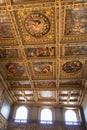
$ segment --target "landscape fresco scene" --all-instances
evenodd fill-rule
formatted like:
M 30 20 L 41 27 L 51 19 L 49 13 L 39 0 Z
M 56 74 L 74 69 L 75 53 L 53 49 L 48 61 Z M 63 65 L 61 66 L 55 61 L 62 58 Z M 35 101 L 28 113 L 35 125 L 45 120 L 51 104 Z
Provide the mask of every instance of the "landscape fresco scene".
M 0 58 L 19 58 L 18 51 L 17 49 L 0 49 Z
M 72 9 L 67 9 L 66 11 L 65 26 L 65 35 L 76 35 L 83 34 L 87 34 L 87 9 L 81 8 L 76 8 Z
M 64 48 L 64 54 L 65 56 L 76 55 L 87 55 L 87 46 L 68 46 Z
M 6 14 L 0 14 L 0 36 L 1 40 L 3 38 L 13 38 L 13 35 L 11 29 L 9 20 Z

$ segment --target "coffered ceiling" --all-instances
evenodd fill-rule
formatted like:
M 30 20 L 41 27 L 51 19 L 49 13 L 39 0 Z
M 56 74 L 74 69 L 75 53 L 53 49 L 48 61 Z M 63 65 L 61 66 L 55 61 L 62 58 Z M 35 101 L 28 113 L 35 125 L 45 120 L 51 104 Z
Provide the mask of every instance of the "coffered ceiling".
M 34 105 L 72 105 L 76 106 L 81 104 L 86 92 L 85 84 L 87 75 L 87 4 L 86 0 L 26 0 L 0 0 L 0 68 L 1 74 L 0 76 L 1 88 L 9 96 L 12 103 L 26 103 Z

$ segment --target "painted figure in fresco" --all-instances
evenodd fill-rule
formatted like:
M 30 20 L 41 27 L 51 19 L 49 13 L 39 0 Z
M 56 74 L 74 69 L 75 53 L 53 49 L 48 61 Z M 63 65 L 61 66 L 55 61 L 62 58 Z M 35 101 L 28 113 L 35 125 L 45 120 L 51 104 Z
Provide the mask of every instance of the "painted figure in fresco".
M 47 57 L 50 56 L 48 57 L 55 56 L 55 48 L 53 47 L 46 47 L 44 48 L 27 48 L 26 51 L 27 57 Z
M 43 14 L 41 14 L 37 12 L 30 14 L 25 18 L 24 25 L 25 28 L 28 33 L 35 37 L 39 37 L 44 35 L 48 33 L 50 29 L 50 23 L 47 17 L 48 16 L 46 16 Z
M 87 9 L 79 8 L 73 8 L 75 9 L 70 9 L 66 10 L 66 18 L 65 23 L 66 21 L 65 26 L 65 35 L 74 35 L 83 34 L 87 34 Z
M 82 63 L 79 61 L 68 61 L 70 62 L 66 62 L 63 66 L 63 70 L 67 73 L 72 73 L 76 72 L 82 68 Z
M 24 73 L 24 67 L 21 65 L 17 63 L 8 63 L 7 62 L 6 67 L 9 73 L 10 72 L 11 74 L 20 75 Z
M 53 72 L 53 68 L 52 63 L 45 63 L 42 62 L 38 63 L 34 63 L 34 69 L 36 73 L 44 73 L 42 74 L 47 73 L 52 73 Z

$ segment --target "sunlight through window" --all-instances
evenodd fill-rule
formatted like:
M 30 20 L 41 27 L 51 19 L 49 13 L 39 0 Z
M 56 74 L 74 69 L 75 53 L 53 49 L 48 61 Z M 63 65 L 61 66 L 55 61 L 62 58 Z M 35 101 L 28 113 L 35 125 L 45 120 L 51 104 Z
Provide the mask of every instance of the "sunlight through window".
M 65 113 L 65 118 L 66 124 L 77 124 L 77 120 L 76 113 L 72 110 L 67 110 Z
M 49 109 L 43 109 L 41 112 L 41 122 L 39 123 L 48 124 L 52 124 L 52 111 Z
M 27 122 L 27 118 L 28 112 L 27 108 L 23 106 L 22 106 L 18 108 L 16 112 L 15 121 L 16 122 L 26 123 Z

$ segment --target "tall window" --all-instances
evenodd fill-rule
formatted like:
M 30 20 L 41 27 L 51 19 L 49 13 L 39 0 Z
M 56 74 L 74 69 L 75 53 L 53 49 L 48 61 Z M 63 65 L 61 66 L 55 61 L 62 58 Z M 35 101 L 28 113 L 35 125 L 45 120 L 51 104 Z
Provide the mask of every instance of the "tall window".
M 76 113 L 72 110 L 67 110 L 65 113 L 65 118 L 66 124 L 77 124 L 77 120 Z
M 19 107 L 18 107 L 16 112 L 15 121 L 15 122 L 19 122 L 26 123 L 27 122 L 27 118 L 28 112 L 27 108 L 23 106 Z
M 52 111 L 49 109 L 43 109 L 41 112 L 41 123 L 48 124 L 52 124 Z

